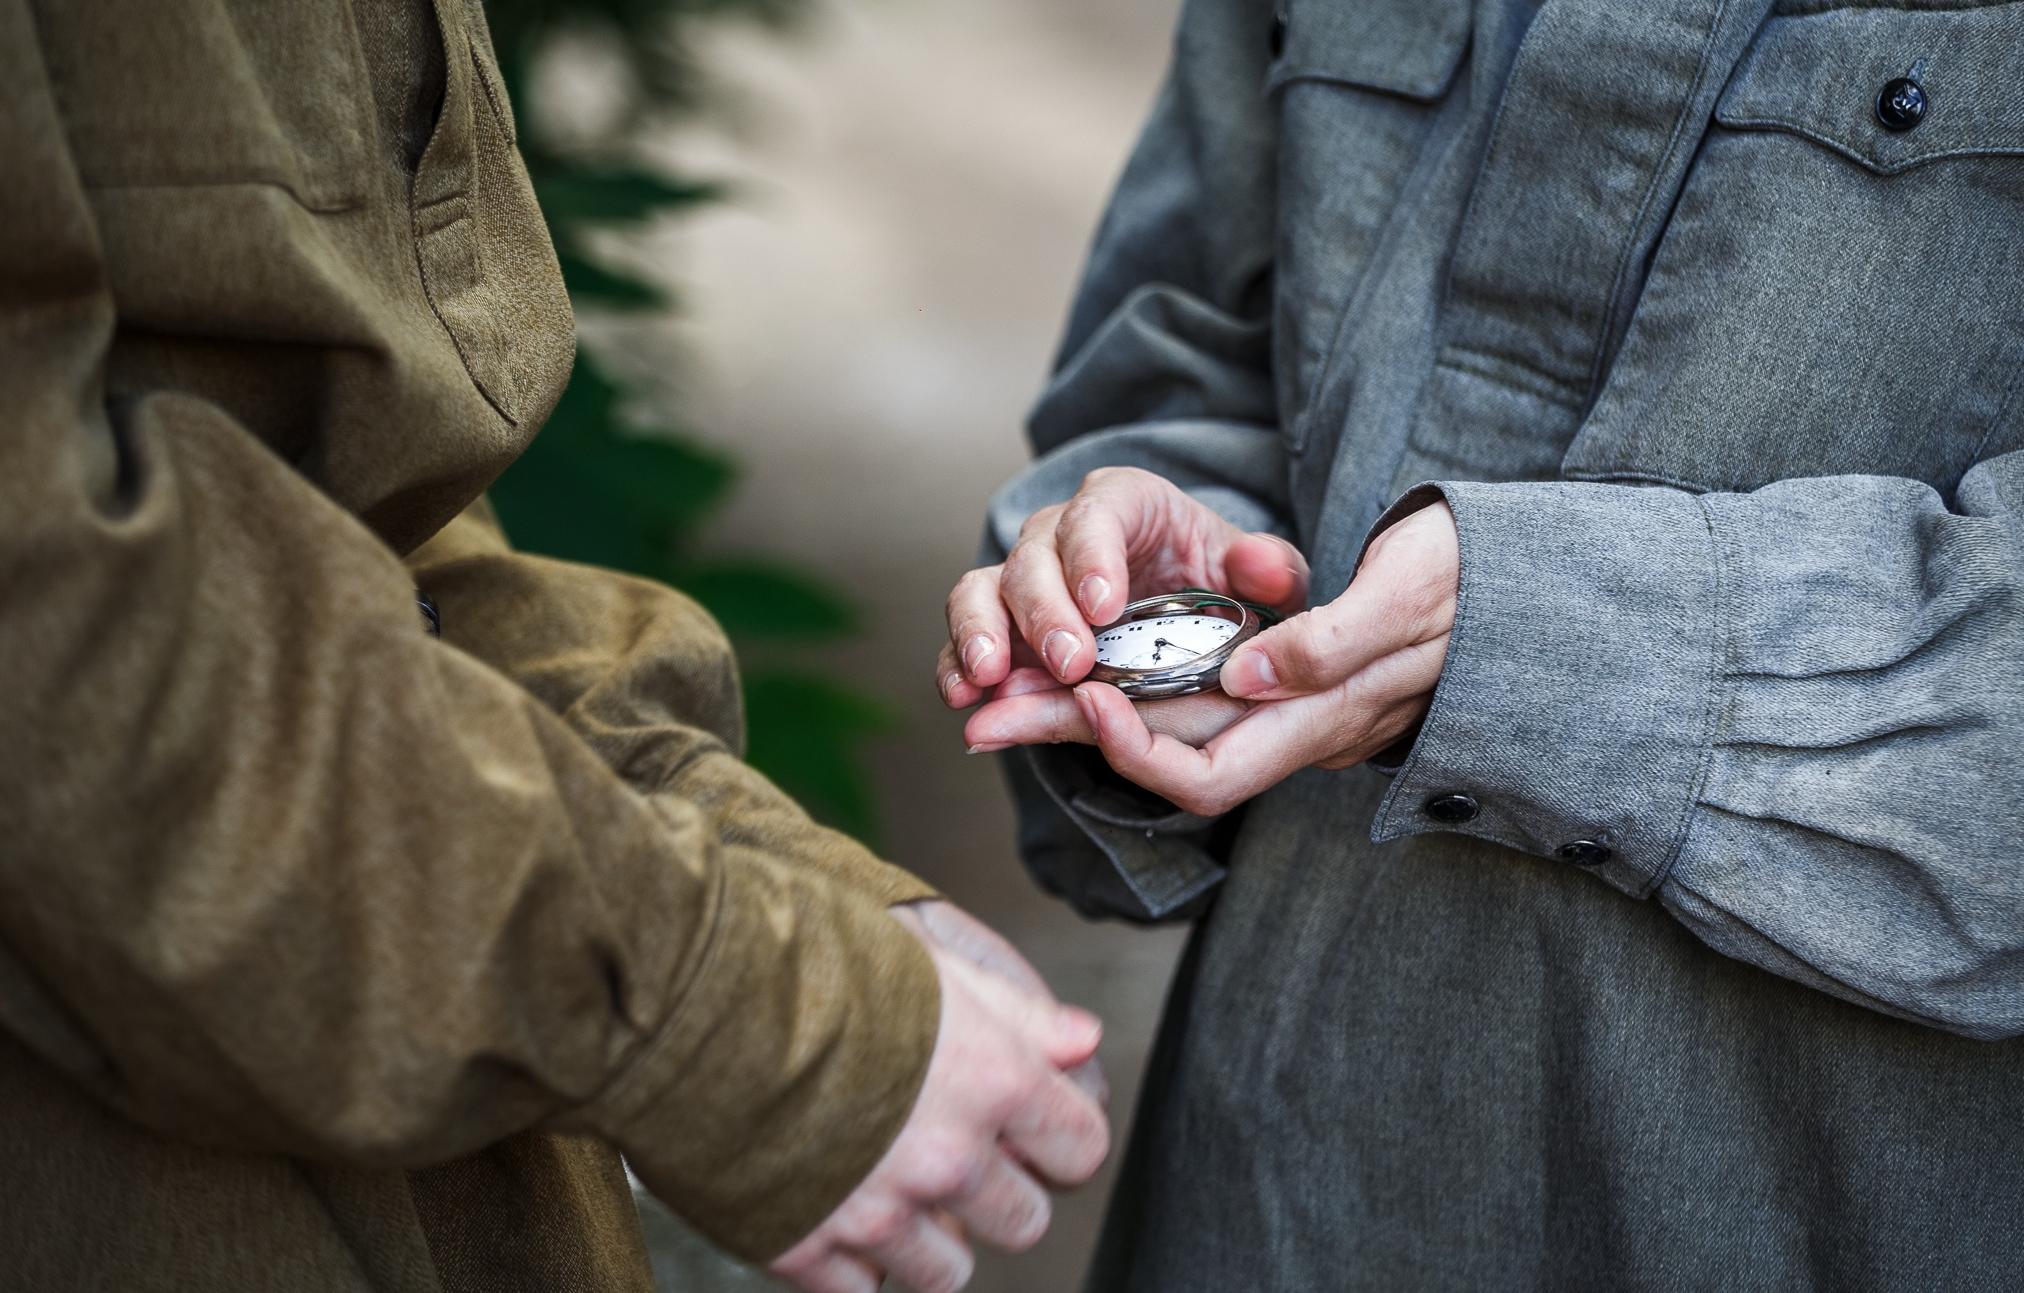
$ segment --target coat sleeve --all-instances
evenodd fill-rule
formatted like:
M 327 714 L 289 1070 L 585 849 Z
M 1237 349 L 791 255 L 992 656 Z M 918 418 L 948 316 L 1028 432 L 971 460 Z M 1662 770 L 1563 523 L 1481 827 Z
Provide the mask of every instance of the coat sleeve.
M 1088 472 L 1105 466 L 1136 466 L 1163 475 L 1242 528 L 1292 535 L 1271 363 L 1271 275 L 1273 258 L 1276 124 L 1261 91 L 1267 68 L 1272 5 L 1261 0 L 1190 0 L 1181 18 L 1173 65 L 1100 226 L 1069 319 L 1057 367 L 1028 423 L 1036 462 L 992 499 L 983 546 L 985 561 L 1001 561 L 1030 513 L 1070 497 Z M 1193 916 L 1222 877 L 1221 824 L 1191 816 L 1119 779 L 1094 753 L 1074 746 L 1009 751 L 1003 762 L 1018 810 L 1021 856 L 1040 883 L 1088 914 L 1151 922 Z
M 1440 493 L 1451 503 L 1461 538 L 1460 612 L 1428 720 L 1381 807 L 1373 832 L 1381 841 L 1436 828 L 1421 810 L 1431 795 L 1464 791 L 1482 806 L 1462 832 L 1582 866 L 1634 896 L 1654 896 L 1714 949 L 1874 1009 L 1981 1039 L 2024 1035 L 2024 461 L 2024 451 L 1981 461 L 1947 495 L 1919 481 L 1865 476 L 1791 479 L 1743 495 L 1577 482 L 1436 484 L 1407 496 L 1392 514 Z
M 420 631 L 409 573 L 395 554 L 214 405 L 172 391 L 108 402 L 104 367 L 116 320 L 101 249 L 22 3 L 0 3 L 0 389 L 8 394 L 0 438 L 0 717 L 0 1024 L 45 1062 L 149 1129 L 193 1142 L 346 1163 L 414 1166 L 448 1159 L 535 1125 L 594 1132 L 620 1148 L 649 1185 L 723 1244 L 750 1257 L 769 1257 L 817 1223 L 878 1160 L 910 1109 L 937 1032 L 933 968 L 916 942 L 871 899 L 802 864 L 834 843 L 739 771 L 720 740 L 668 721 L 590 737 L 481 658 Z
M 739 758 L 744 746 L 742 703 L 734 653 L 713 618 L 693 601 L 662 584 L 607 570 L 514 551 L 487 502 L 482 499 L 407 559 L 419 587 L 437 605 L 445 640 L 509 678 L 557 716 L 628 784 L 646 797 L 724 806 L 727 826 L 780 860 L 826 875 L 884 906 L 932 898 L 936 892 L 915 875 L 878 859 L 846 836 L 810 825 L 804 810 Z M 639 765 L 639 755 L 670 742 L 692 752 L 673 779 L 661 778 L 653 761 Z

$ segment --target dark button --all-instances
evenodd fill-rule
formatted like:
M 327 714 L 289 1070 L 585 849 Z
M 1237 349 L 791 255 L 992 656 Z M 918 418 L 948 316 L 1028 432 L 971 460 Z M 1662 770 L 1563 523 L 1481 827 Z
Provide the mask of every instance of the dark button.
M 1879 94 L 1875 110 L 1877 120 L 1885 129 L 1895 132 L 1908 131 L 1920 124 L 1928 109 L 1928 100 L 1925 92 L 1918 82 L 1909 78 L 1896 78 L 1885 84 Z
M 1282 8 L 1275 11 L 1269 33 L 1268 44 L 1271 57 L 1277 59 L 1283 55 L 1287 35 L 1288 21 L 1286 11 Z
M 1456 824 L 1466 822 L 1476 817 L 1479 811 L 1479 804 L 1473 797 L 1459 792 L 1432 796 L 1422 806 L 1426 815 L 1441 823 Z
M 432 598 L 418 589 L 415 594 L 417 607 L 421 615 L 424 631 L 434 637 L 441 638 L 441 615 Z
M 1607 863 L 1613 856 L 1613 849 L 1598 841 L 1585 839 L 1568 843 L 1557 850 L 1557 857 L 1561 860 L 1583 867 L 1595 867 Z

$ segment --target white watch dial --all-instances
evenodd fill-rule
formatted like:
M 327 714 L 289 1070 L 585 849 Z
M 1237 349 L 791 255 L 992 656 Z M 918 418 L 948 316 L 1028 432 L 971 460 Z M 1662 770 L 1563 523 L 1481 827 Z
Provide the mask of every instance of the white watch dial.
M 1097 637 L 1097 662 L 1110 667 L 1137 670 L 1156 670 L 1174 668 L 1223 647 L 1237 632 L 1240 625 L 1230 620 L 1210 615 L 1180 614 L 1120 624 Z

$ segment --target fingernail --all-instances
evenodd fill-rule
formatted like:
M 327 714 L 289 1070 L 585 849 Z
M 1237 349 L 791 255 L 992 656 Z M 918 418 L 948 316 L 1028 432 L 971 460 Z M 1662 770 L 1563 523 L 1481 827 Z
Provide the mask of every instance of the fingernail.
M 980 743 L 969 746 L 967 752 L 972 755 L 995 753 L 1011 748 L 1013 743 Z
M 1110 592 L 1110 586 L 1107 580 L 1101 576 L 1092 574 L 1083 580 L 1078 591 L 1078 599 L 1086 614 L 1093 619 L 1100 615 L 1100 608 Z
M 996 650 L 995 644 L 989 636 L 980 634 L 970 639 L 963 650 L 963 659 L 966 670 L 974 676 Z
M 1240 653 L 1228 663 L 1223 671 L 1225 691 L 1233 695 L 1246 696 L 1272 690 L 1280 684 L 1268 655 L 1262 649 Z
M 940 688 L 945 700 L 952 699 L 956 689 L 963 680 L 960 673 L 952 671 L 940 679 Z
M 1048 634 L 1043 642 L 1043 656 L 1056 676 L 1066 679 L 1069 670 L 1082 648 L 1081 642 L 1075 635 L 1064 629 L 1056 629 Z
M 1077 688 L 1071 693 L 1094 734 L 1101 738 L 1101 726 L 1097 709 L 1093 700 L 1083 688 Z
M 1065 1045 L 1077 1048 L 1094 1048 L 1101 1044 L 1102 1024 L 1096 1016 L 1078 1007 L 1072 1006 L 1063 1006 L 1059 1017 Z

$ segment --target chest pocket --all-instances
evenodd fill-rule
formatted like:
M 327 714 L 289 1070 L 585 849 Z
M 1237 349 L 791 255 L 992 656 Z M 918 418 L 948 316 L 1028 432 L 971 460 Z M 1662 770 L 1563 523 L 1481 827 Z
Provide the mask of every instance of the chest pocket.
M 38 5 L 36 18 L 83 181 L 94 188 L 260 183 L 277 186 L 314 211 L 344 210 L 362 203 L 369 180 L 372 142 L 369 86 L 349 3 L 299 4 L 284 23 L 263 12 L 273 0 L 101 0 L 87 4 L 61 0 Z
M 1734 72 L 1660 246 L 1614 371 L 1563 467 L 1571 477 L 1656 479 L 1706 489 L 1747 489 L 1785 477 L 1849 473 L 1903 475 L 1948 491 L 1971 465 L 2017 436 L 2007 406 L 2024 344 L 2024 4 L 1961 10 L 1856 9 L 1771 19 Z M 1920 94 L 1878 109 L 1884 87 L 1902 78 L 1917 81 Z
M 1449 94 L 1468 44 L 1472 21 L 1468 0 L 1288 0 L 1274 29 L 1278 52 L 1269 69 L 1266 91 L 1277 99 L 1280 127 L 1279 194 L 1274 365 L 1282 418 L 1294 448 L 1304 443 L 1311 387 L 1326 365 L 1345 307 L 1360 282 L 1423 146 L 1433 107 Z
M 508 422 L 537 423 L 544 418 L 566 379 L 574 348 L 573 322 L 556 258 L 515 143 L 514 124 L 477 0 L 434 0 L 445 51 L 446 84 L 440 118 L 418 165 L 411 198 L 417 256 L 427 297 L 479 391 Z

